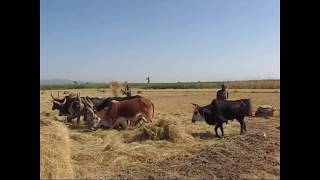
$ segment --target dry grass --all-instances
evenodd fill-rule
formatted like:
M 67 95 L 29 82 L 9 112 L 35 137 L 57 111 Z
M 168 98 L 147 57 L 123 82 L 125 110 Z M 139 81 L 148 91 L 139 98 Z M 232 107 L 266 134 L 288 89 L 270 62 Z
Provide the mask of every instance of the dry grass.
M 141 128 L 137 135 L 134 136 L 129 142 L 137 141 L 152 140 L 156 140 L 154 141 L 161 140 L 167 140 L 174 143 L 185 142 L 190 142 L 194 139 L 193 138 L 190 134 L 185 133 L 184 129 L 182 128 L 180 124 L 175 123 L 171 121 L 161 119 L 156 123 L 158 124 L 150 124 L 145 126 Z
M 70 147 L 68 131 L 64 125 L 58 122 L 53 121 L 46 119 L 40 119 L 41 126 L 40 137 L 40 175 L 41 179 L 68 179 L 73 178 L 73 171 L 71 162 L 70 157 Z
M 185 179 L 200 178 L 211 179 L 215 177 L 232 179 L 251 178 L 262 179 L 279 178 L 280 168 L 279 164 L 280 160 L 279 147 L 280 143 L 279 116 L 267 120 L 262 118 L 247 118 L 248 135 L 239 136 L 240 126 L 236 121 L 229 123 L 225 128 L 225 139 L 220 140 L 214 136 L 214 128 L 202 122 L 191 123 L 191 119 L 193 107 L 190 103 L 197 103 L 203 106 L 211 102 L 217 90 L 188 90 L 155 90 L 143 91 L 143 96 L 152 100 L 155 106 L 155 113 L 152 124 L 148 124 L 143 128 L 125 131 L 111 130 L 98 130 L 94 132 L 85 132 L 80 128 L 67 128 L 69 140 L 71 157 L 70 165 L 73 169 L 73 177 L 79 179 L 89 179 L 104 178 L 121 179 L 125 178 L 132 179 L 144 179 L 148 178 L 165 179 L 171 178 Z M 262 104 L 269 104 L 275 107 L 280 107 L 280 93 L 262 93 L 270 90 L 253 90 L 257 93 L 250 93 L 252 90 L 241 90 L 229 93 L 231 99 L 252 98 L 253 110 Z M 66 129 L 62 123 L 56 121 L 63 121 L 55 112 L 51 111 L 52 104 L 49 103 L 51 91 L 43 91 L 46 93 L 40 95 L 41 112 L 40 119 L 47 119 L 40 121 L 42 134 L 53 130 L 48 128 L 57 123 L 62 125 L 61 129 Z M 105 92 L 99 92 L 93 89 L 80 90 L 81 96 L 90 96 L 105 97 L 112 96 L 112 90 L 107 88 Z M 49 142 L 41 140 L 42 147 L 50 146 Z M 61 161 L 58 157 L 52 155 L 53 161 Z M 267 133 L 267 139 L 263 139 L 263 132 Z M 46 164 L 41 164 L 42 168 L 49 169 Z M 65 146 L 62 142 L 60 148 L 65 151 Z M 69 90 L 77 93 L 79 90 Z M 133 96 L 137 90 L 133 89 Z

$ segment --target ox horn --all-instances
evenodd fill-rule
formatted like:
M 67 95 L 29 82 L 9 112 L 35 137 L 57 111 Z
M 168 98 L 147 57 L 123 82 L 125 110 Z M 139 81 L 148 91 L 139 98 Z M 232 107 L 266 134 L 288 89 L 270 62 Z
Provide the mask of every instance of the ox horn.
M 193 104 L 191 105 L 198 106 L 198 105 L 194 103 L 190 103 Z
M 77 98 L 79 102 L 79 104 L 82 106 L 83 103 L 84 105 L 83 100 L 81 100 L 80 93 L 77 93 Z
M 53 102 L 60 105 L 64 105 L 66 102 L 66 98 L 63 99 L 65 100 L 61 103 L 55 100 Z
M 66 98 L 64 98 L 64 102 L 60 103 L 62 104 L 65 104 L 66 102 Z
M 52 93 L 51 91 L 51 96 L 54 101 L 55 99 L 52 94 Z
M 84 100 L 87 106 L 88 105 L 90 108 L 94 108 L 92 107 L 94 106 L 91 100 L 87 97 L 85 98 L 84 99 Z

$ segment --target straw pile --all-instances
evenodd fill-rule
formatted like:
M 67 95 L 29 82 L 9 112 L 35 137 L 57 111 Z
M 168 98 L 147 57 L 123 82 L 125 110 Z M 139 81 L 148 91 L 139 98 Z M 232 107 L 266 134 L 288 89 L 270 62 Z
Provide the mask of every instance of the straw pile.
M 40 123 L 41 127 L 40 132 L 40 179 L 73 179 L 73 171 L 70 159 L 70 146 L 68 132 L 65 126 L 59 122 L 55 121 L 51 121 L 46 119 L 40 119 Z

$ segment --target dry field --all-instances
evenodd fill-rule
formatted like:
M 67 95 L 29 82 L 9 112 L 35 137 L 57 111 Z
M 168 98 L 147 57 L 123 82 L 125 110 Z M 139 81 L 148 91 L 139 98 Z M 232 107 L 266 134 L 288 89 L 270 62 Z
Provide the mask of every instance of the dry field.
M 98 130 L 94 132 L 86 132 L 83 126 L 77 127 L 67 124 L 63 118 L 59 117 L 57 112 L 51 111 L 50 92 L 57 96 L 57 91 L 41 91 L 40 96 L 41 154 L 41 161 L 40 176 L 44 179 L 51 178 L 98 179 L 202 179 L 280 179 L 280 119 L 279 114 L 269 119 L 246 117 L 248 132 L 244 135 L 240 135 L 240 125 L 236 120 L 224 126 L 226 136 L 222 139 L 216 138 L 214 132 L 214 127 L 202 122 L 191 123 L 191 119 L 193 107 L 190 103 L 197 103 L 201 105 L 208 105 L 216 95 L 216 90 L 187 90 L 149 90 L 140 94 L 152 100 L 155 106 L 155 113 L 153 119 L 153 123 L 139 129 L 126 131 L 110 130 Z M 245 89 L 230 93 L 230 99 L 251 98 L 254 111 L 260 104 L 270 104 L 277 108 L 280 108 L 280 90 L 251 90 Z M 81 96 L 110 97 L 111 93 L 110 88 L 104 92 L 100 92 L 94 89 L 84 89 L 82 90 L 69 90 L 73 92 L 81 92 Z M 136 94 L 138 89 L 134 89 L 132 94 Z

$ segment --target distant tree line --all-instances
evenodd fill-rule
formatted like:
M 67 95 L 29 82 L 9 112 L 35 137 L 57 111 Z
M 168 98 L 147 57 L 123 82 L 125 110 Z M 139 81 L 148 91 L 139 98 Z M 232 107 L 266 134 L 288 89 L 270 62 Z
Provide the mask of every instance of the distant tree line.
M 280 80 L 250 80 L 248 81 L 238 81 L 216 82 L 187 82 L 165 83 L 150 83 L 148 87 L 145 83 L 130 83 L 130 88 L 138 88 L 147 89 L 145 88 L 154 89 L 215 89 L 220 88 L 221 84 L 224 83 L 228 89 L 280 89 Z M 40 90 L 61 89 L 88 89 L 93 88 L 97 89 L 102 88 L 110 88 L 110 83 L 88 83 L 80 84 L 73 82 L 73 84 L 55 85 L 40 85 Z M 120 86 L 124 86 L 124 84 L 120 84 Z

